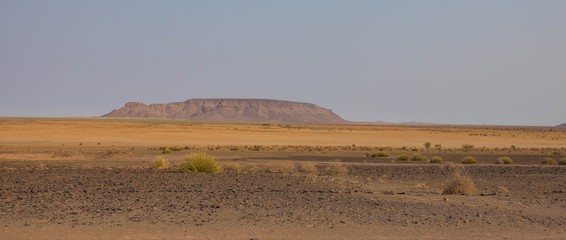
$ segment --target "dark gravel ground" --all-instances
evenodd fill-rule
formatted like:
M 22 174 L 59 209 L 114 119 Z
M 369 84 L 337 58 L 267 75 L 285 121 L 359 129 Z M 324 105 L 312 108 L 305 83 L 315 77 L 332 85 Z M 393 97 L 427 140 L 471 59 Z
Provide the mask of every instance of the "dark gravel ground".
M 253 225 L 326 228 L 331 229 L 342 226 L 355 226 L 361 228 L 406 226 L 415 229 L 434 227 L 461 227 L 478 228 L 500 226 L 503 231 L 520 232 L 527 228 L 537 228 L 564 236 L 566 221 L 566 166 L 506 166 L 484 165 L 465 166 L 422 164 L 375 164 L 359 163 L 347 165 L 349 172 L 344 176 L 333 176 L 322 173 L 311 175 L 297 173 L 287 174 L 258 171 L 250 173 L 185 174 L 170 170 L 137 169 L 129 168 L 81 168 L 58 166 L 25 167 L 20 164 L 13 165 L 5 164 L 0 169 L 0 223 L 5 230 L 14 227 L 64 226 L 70 228 L 85 226 L 125 226 L 135 223 L 206 227 L 218 225 L 230 225 L 241 226 Z M 441 194 L 443 185 L 455 171 L 468 175 L 475 181 L 477 191 L 469 196 Z

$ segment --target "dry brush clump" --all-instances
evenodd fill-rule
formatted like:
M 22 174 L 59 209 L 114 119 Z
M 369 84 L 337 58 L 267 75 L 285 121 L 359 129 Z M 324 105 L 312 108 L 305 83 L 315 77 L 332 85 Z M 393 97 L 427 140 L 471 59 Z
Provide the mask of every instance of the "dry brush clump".
M 245 166 L 241 163 L 237 162 L 225 162 L 220 164 L 222 171 L 229 172 L 241 173 L 243 171 L 244 167 Z
M 560 165 L 566 165 L 566 158 L 562 158 L 558 163 Z
M 194 154 L 187 155 L 182 163 L 180 164 L 179 169 L 182 172 L 189 172 L 196 173 L 196 172 L 215 173 L 220 172 L 220 167 L 212 156 L 208 156 L 203 153 L 192 153 Z
M 514 163 L 512 159 L 508 157 L 500 157 L 498 158 L 497 159 L 496 164 L 512 164 Z
M 370 155 L 372 156 L 369 156 L 373 158 L 380 157 L 389 157 L 390 155 L 388 153 L 380 151 L 381 152 L 377 152 Z
M 164 169 L 168 168 L 169 164 L 168 160 L 162 157 L 156 157 L 152 164 L 152 168 L 155 169 Z
M 332 162 L 334 163 L 329 163 L 326 168 L 326 172 L 330 175 L 337 176 L 346 175 L 348 171 L 349 170 L 345 167 L 344 167 L 342 163 L 338 162 Z
M 408 155 L 406 154 L 402 154 L 396 157 L 398 158 L 395 159 L 402 161 L 408 161 L 410 159 Z
M 462 163 L 465 164 L 473 164 L 477 163 L 477 161 L 474 157 L 470 156 L 466 156 L 468 157 L 463 158 Z
M 427 157 L 423 156 L 420 154 L 413 154 L 411 157 L 411 161 L 427 162 L 429 161 Z
M 297 168 L 299 172 L 309 174 L 316 174 L 318 171 L 317 167 L 315 163 L 307 162 L 301 162 L 303 163 L 298 163 L 296 167 Z
M 545 158 L 544 158 L 541 164 L 546 165 L 556 165 L 558 164 L 553 158 L 547 157 Z
M 442 158 L 438 156 L 433 156 L 430 161 L 432 163 L 442 163 L 444 162 Z
M 455 194 L 468 195 L 473 194 L 476 190 L 475 185 L 473 181 L 470 176 L 466 176 L 457 171 L 451 175 L 445 184 L 445 186 L 443 192 L 445 194 Z

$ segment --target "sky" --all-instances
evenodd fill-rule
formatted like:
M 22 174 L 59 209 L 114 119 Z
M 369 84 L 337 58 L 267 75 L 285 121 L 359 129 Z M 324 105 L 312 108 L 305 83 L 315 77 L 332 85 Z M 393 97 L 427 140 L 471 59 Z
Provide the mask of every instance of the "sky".
M 223 1 L 208 0 L 180 1 L 108 0 L 86 1 L 77 0 L 59 1 L 0 0 L 0 117 L 66 117 L 99 116 L 121 107 L 127 102 L 159 103 L 180 102 L 192 98 L 263 98 L 307 102 L 331 109 L 345 119 L 354 121 L 421 122 L 448 124 L 525 125 L 552 126 L 566 122 L 566 1 L 556 0 L 534 1 L 530 0 L 410 1 L 257 0 Z

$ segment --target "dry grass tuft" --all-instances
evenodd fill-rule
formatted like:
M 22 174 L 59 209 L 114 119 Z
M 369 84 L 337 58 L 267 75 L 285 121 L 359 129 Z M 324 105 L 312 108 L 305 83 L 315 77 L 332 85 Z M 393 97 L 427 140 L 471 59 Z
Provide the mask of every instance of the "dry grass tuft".
M 496 164 L 513 164 L 513 160 L 511 158 L 507 157 L 500 157 L 498 158 L 497 159 Z
M 402 161 L 407 161 L 409 160 L 409 156 L 406 154 L 402 154 L 396 157 L 398 158 L 395 159 Z
M 566 158 L 562 158 L 559 162 L 558 164 L 561 165 L 566 165 Z
M 240 173 L 244 170 L 244 166 L 242 163 L 236 162 L 225 162 L 220 164 L 222 171 L 231 172 Z
M 339 162 L 335 162 L 333 163 L 329 163 L 326 168 L 327 173 L 330 175 L 338 176 L 342 175 L 346 175 L 348 171 L 348 169 L 342 165 L 343 164 Z
M 297 168 L 299 172 L 309 174 L 315 174 L 319 171 L 318 170 L 315 163 L 307 162 L 304 162 L 297 164 Z
M 372 153 L 370 157 L 376 158 L 377 157 L 389 157 L 390 155 L 388 153 L 380 151 L 381 152 L 377 152 L 373 154 Z
M 190 172 L 197 173 L 195 172 L 215 173 L 220 172 L 220 167 L 212 156 L 208 156 L 203 153 L 194 153 L 186 156 L 184 162 L 180 164 L 179 169 L 182 172 Z
M 296 172 L 297 169 L 295 167 L 292 163 L 288 162 L 283 162 L 279 163 L 275 163 L 267 164 L 264 166 L 264 168 L 266 172 L 277 173 L 281 173 L 288 174 Z
M 427 162 L 429 161 L 427 157 L 423 156 L 420 154 L 413 154 L 411 157 L 411 161 L 416 161 Z
M 547 165 L 556 165 L 558 164 L 553 158 L 547 157 L 542 161 L 542 163 L 540 164 Z
M 463 158 L 462 163 L 465 164 L 473 164 L 477 163 L 477 161 L 474 157 L 470 156 L 466 156 L 468 157 Z
M 456 172 L 449 178 L 445 185 L 443 192 L 445 194 L 455 194 L 468 195 L 473 194 L 476 190 L 475 185 L 472 179 L 468 176 L 464 176 L 458 172 Z
M 155 169 L 164 169 L 168 167 L 169 163 L 165 158 L 161 157 L 156 157 L 152 164 L 152 168 Z
M 432 163 L 442 163 L 444 162 L 442 158 L 438 156 L 433 156 L 430 161 Z
M 172 153 L 171 149 L 167 148 L 164 148 L 162 151 L 163 154 L 171 154 Z

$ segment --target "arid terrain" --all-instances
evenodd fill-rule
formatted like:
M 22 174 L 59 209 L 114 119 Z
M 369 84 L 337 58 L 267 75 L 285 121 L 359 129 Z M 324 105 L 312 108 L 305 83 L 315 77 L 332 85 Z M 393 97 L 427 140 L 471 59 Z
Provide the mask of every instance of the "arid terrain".
M 566 165 L 541 165 L 545 157 L 559 161 L 566 157 L 566 129 L 545 127 L 469 126 L 379 124 L 317 125 L 291 124 L 240 124 L 159 120 L 123 120 L 94 118 L 64 119 L 0 118 L 0 239 L 447 239 L 566 239 Z M 216 158 L 223 170 L 219 173 L 181 173 L 176 169 L 186 154 L 201 151 Z M 458 176 L 468 177 L 474 184 L 465 195 L 446 192 L 447 186 Z M 159 155 L 169 161 L 169 168 L 153 170 L 152 163 Z M 494 164 L 502 156 L 510 157 L 514 164 Z M 479 163 L 461 164 L 462 158 L 472 155 Z M 436 156 L 443 158 L 442 164 L 428 162 Z M 410 156 L 408 160 L 398 159 L 403 154 Z M 420 156 L 427 161 L 418 161 L 415 156 Z

